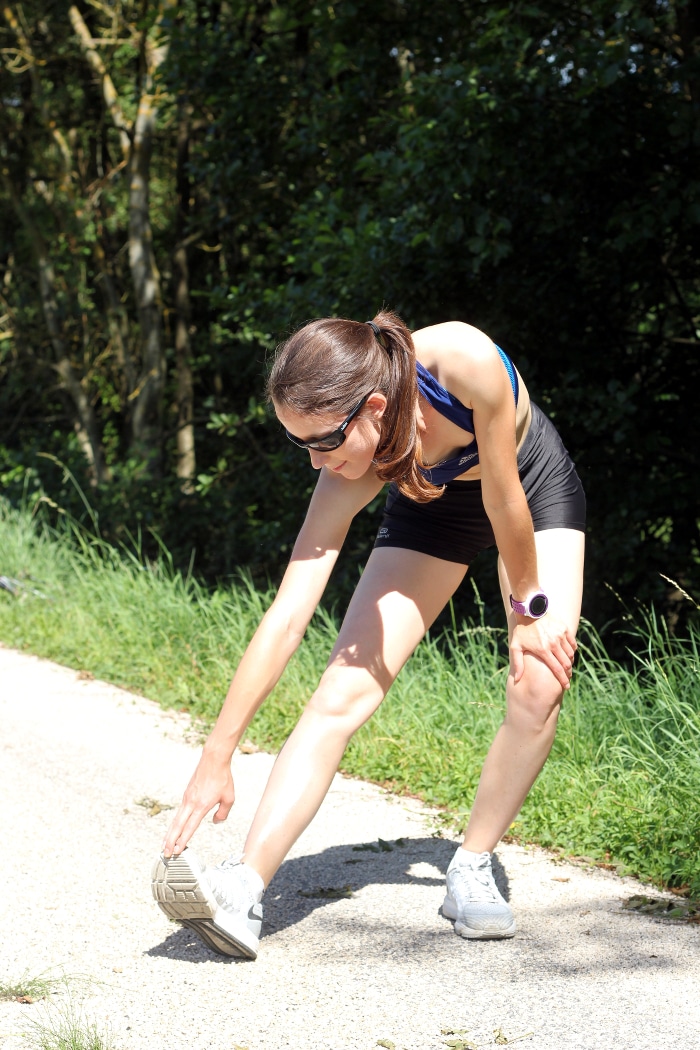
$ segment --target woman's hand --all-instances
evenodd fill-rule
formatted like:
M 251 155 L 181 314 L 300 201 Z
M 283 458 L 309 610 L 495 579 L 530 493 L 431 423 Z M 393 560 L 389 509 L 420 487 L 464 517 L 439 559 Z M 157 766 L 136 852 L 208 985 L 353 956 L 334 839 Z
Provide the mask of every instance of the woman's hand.
M 184 794 L 182 802 L 170 825 L 163 843 L 163 853 L 166 857 L 179 854 L 185 849 L 203 819 L 213 808 L 217 807 L 213 817 L 214 823 L 220 823 L 227 819 L 235 799 L 234 787 L 229 760 L 208 754 L 205 750 Z
M 528 652 L 540 659 L 549 668 L 564 690 L 569 689 L 573 668 L 573 662 L 577 646 L 576 638 L 564 623 L 549 612 L 538 620 L 518 622 L 514 629 L 510 644 L 511 666 L 514 680 L 516 684 L 522 677 L 525 669 L 524 654 Z

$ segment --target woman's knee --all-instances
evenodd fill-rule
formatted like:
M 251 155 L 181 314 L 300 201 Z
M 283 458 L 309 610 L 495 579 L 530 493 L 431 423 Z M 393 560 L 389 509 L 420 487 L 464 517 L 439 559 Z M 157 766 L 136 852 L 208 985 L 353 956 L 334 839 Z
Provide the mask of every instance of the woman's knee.
M 368 673 L 350 668 L 327 668 L 309 702 L 308 706 L 315 714 L 323 716 L 345 727 L 351 733 L 367 721 L 382 701 L 384 694 L 380 685 Z
M 548 731 L 554 731 L 561 706 L 563 691 L 558 681 L 545 665 L 526 657 L 525 672 L 517 684 L 509 677 L 507 691 L 507 710 L 506 721 L 520 727 L 525 731 L 537 733 Z

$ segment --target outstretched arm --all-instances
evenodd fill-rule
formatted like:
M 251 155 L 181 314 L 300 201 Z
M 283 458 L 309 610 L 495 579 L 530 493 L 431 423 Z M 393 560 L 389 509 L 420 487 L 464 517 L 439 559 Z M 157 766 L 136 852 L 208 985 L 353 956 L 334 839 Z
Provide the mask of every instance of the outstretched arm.
M 227 818 L 235 798 L 230 765 L 233 753 L 255 713 L 277 683 L 303 636 L 323 593 L 353 516 L 381 490 L 381 483 L 369 474 L 357 481 L 348 481 L 323 469 L 275 600 L 265 614 L 238 666 L 215 726 L 206 742 L 198 765 L 185 792 L 182 802 L 166 834 L 162 850 L 166 856 L 182 852 L 206 814 L 215 807 L 214 822 L 221 822 Z

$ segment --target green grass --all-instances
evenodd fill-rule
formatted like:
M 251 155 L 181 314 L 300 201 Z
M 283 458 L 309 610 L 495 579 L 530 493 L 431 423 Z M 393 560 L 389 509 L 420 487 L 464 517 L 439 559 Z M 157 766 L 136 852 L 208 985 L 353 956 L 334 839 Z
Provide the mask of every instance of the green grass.
M 62 974 L 58 976 L 46 972 L 36 975 L 26 971 L 16 979 L 8 979 L 0 984 L 0 1000 L 15 1000 L 25 1003 L 34 1003 L 63 992 L 59 1000 L 40 1005 L 39 1012 L 27 1021 L 27 1027 L 23 1034 L 26 1046 L 34 1050 L 112 1050 L 113 1042 L 110 1034 L 101 1032 L 96 1025 L 87 1018 L 82 1010 L 74 1001 L 71 994 L 74 988 L 83 988 L 93 982 L 87 977 Z
M 688 887 L 695 897 L 700 891 L 700 639 L 694 628 L 683 638 L 671 637 L 662 622 L 649 612 L 630 625 L 629 644 L 636 657 L 627 668 L 611 661 L 592 628 L 583 627 L 580 663 L 566 699 L 553 752 L 513 828 L 515 837 L 617 864 L 620 869 L 665 886 Z M 237 661 L 270 598 L 242 580 L 229 588 L 208 592 L 195 579 L 173 572 L 165 553 L 158 563 L 145 565 L 135 556 L 113 550 L 69 523 L 59 535 L 0 503 L 0 573 L 19 581 L 15 596 L 0 591 L 0 638 L 7 645 L 25 649 L 146 694 L 164 705 L 185 709 L 208 723 L 216 716 Z M 472 623 L 425 641 L 405 668 L 379 712 L 353 739 L 343 760 L 343 770 L 414 793 L 462 818 L 467 813 L 485 754 L 503 714 L 505 675 L 502 634 Z M 252 724 L 249 736 L 264 748 L 277 749 L 286 738 L 324 667 L 336 627 L 321 610 L 281 682 Z
M 114 1041 L 111 1032 L 101 1030 L 96 1023 L 90 1020 L 79 1006 L 69 999 L 64 1002 L 47 1006 L 40 1015 L 29 1020 L 24 1037 L 25 1045 L 32 1050 L 114 1050 Z
M 0 982 L 0 1001 L 18 1000 L 25 1002 L 34 1002 L 45 998 L 66 986 L 66 978 L 53 976 L 46 973 L 32 976 L 30 971 L 26 971 L 16 979 L 9 979 L 4 982 Z

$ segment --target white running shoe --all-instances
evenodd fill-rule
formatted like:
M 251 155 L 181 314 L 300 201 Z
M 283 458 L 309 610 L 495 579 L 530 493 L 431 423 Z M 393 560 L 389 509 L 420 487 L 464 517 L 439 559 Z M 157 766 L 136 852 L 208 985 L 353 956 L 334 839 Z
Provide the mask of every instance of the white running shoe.
M 455 932 L 463 937 L 471 939 L 506 938 L 514 936 L 517 929 L 512 911 L 496 887 L 491 866 L 491 854 L 487 852 L 477 854 L 458 849 L 448 868 L 446 877 L 447 891 L 442 907 L 443 916 L 455 921 Z
M 212 949 L 221 954 L 255 959 L 257 955 L 263 915 L 262 902 L 262 879 L 256 887 L 256 873 L 234 858 L 230 858 L 213 868 L 205 869 L 191 850 L 187 848 L 182 854 L 168 858 L 161 855 L 154 864 L 152 875 L 152 891 L 155 899 L 165 914 L 191 929 Z

